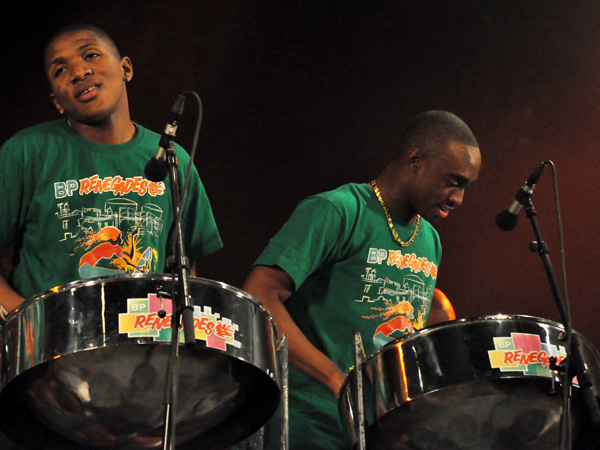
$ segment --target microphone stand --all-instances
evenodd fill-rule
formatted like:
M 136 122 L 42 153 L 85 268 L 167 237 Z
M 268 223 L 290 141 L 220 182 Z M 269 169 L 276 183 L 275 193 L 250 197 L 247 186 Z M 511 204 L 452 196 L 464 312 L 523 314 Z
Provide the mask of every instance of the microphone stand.
M 172 285 L 173 294 L 171 325 L 171 348 L 166 381 L 165 398 L 165 426 L 163 444 L 163 450 L 174 450 L 176 438 L 176 410 L 178 386 L 179 351 L 179 328 L 180 320 L 184 333 L 185 346 L 192 347 L 196 345 L 193 321 L 193 302 L 189 293 L 189 275 L 190 265 L 189 260 L 185 255 L 180 209 L 184 207 L 180 202 L 176 153 L 173 141 L 169 140 L 166 160 L 175 218 L 174 231 L 175 235 L 174 244 L 174 255 L 168 259 L 167 266 L 173 275 L 178 274 L 176 283 L 174 275 Z
M 572 331 L 569 312 L 564 303 L 551 264 L 546 244 L 543 240 L 537 220 L 537 214 L 530 195 L 524 202 L 527 216 L 530 220 L 537 240 L 532 247 L 532 251 L 537 251 L 542 260 L 558 310 L 565 329 L 566 339 L 566 358 L 558 365 L 554 364 L 551 368 L 564 374 L 562 397 L 562 409 L 559 438 L 560 442 L 560 449 L 567 450 L 571 448 L 570 429 L 570 400 L 572 380 L 576 375 L 593 425 L 600 425 L 600 409 L 596 398 L 594 394 L 592 381 L 583 357 L 578 337 Z

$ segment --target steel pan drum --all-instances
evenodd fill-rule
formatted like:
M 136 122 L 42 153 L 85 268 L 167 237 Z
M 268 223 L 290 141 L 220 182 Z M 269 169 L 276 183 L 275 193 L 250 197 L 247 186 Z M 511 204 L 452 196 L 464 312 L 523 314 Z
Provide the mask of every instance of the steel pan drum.
M 32 298 L 11 313 L 0 330 L 0 427 L 13 440 L 28 448 L 60 449 L 107 448 L 144 449 L 161 448 L 164 429 L 166 376 L 171 346 L 170 314 L 172 282 L 168 275 L 106 277 L 72 283 Z M 201 278 L 190 278 L 190 293 L 195 305 L 194 314 L 195 347 L 179 346 L 178 400 L 176 407 L 176 444 L 178 449 L 220 449 L 235 444 L 259 429 L 276 410 L 279 400 L 275 344 L 276 334 L 272 318 L 253 297 L 226 284 Z M 156 313 L 162 309 L 169 314 L 163 319 Z
M 412 333 L 388 344 L 367 358 L 362 365 L 365 436 L 367 449 L 397 450 L 438 449 L 542 450 L 559 448 L 559 427 L 561 411 L 561 391 L 556 374 L 548 368 L 549 356 L 556 355 L 559 363 L 565 356 L 563 327 L 557 323 L 533 316 L 487 316 L 444 323 Z M 349 376 L 342 388 L 339 404 L 340 413 L 352 446 L 357 442 L 358 430 L 354 424 L 358 413 L 356 397 L 357 391 Z M 588 342 L 578 335 L 581 341 L 583 355 L 593 381 L 596 398 L 600 385 L 600 355 Z M 588 415 L 578 388 L 573 388 L 572 427 L 574 436 L 583 426 Z

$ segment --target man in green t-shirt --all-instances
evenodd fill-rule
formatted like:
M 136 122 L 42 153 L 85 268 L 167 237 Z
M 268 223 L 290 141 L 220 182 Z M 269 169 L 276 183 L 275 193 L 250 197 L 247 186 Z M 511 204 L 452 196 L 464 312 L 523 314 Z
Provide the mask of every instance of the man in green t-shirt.
M 28 298 L 69 282 L 109 275 L 165 272 L 166 259 L 171 254 L 175 212 L 169 183 L 147 179 L 144 168 L 157 151 L 161 136 L 131 121 L 126 86 L 132 79 L 133 67 L 129 57 L 122 57 L 113 41 L 104 31 L 89 25 L 75 25 L 60 30 L 50 39 L 45 51 L 45 69 L 51 88 L 50 98 L 63 118 L 34 126 L 21 131 L 7 141 L 0 151 L 0 254 L 11 247 L 14 255 L 10 276 L 6 279 L 0 276 L 0 315 L 14 309 Z M 192 167 L 188 191 L 183 209 L 182 228 L 186 253 L 192 261 L 220 249 L 222 244 L 204 188 L 196 170 Z M 182 148 L 176 145 L 179 187 L 183 188 L 188 168 L 193 162 Z M 10 442 L 0 432 L 0 448 L 5 450 L 22 448 Z M 28 338 L 27 348 L 38 343 Z
M 14 266 L 8 280 L 0 276 L 0 305 L 5 313 L 14 309 L 26 299 L 52 288 L 77 280 L 109 275 L 164 272 L 166 260 L 172 250 L 171 233 L 175 216 L 169 183 L 148 180 L 143 172 L 146 164 L 156 153 L 161 136 L 131 121 L 126 85 L 132 80 L 133 70 L 131 59 L 121 55 L 114 42 L 102 29 L 89 25 L 79 24 L 61 29 L 50 39 L 45 49 L 44 67 L 51 87 L 50 99 L 63 118 L 22 130 L 6 142 L 0 150 L 0 253 L 12 247 Z M 182 220 L 186 250 L 192 261 L 222 248 L 222 244 L 207 197 L 197 171 L 193 168 Z M 190 161 L 189 155 L 177 145 L 179 183 L 182 188 Z
M 360 330 L 367 355 L 397 337 L 425 326 L 431 308 L 441 254 L 440 238 L 430 222 L 443 218 L 462 203 L 466 188 L 476 180 L 482 162 L 476 139 L 467 125 L 453 114 L 442 111 L 430 111 L 417 116 L 408 126 L 391 161 L 378 177 L 370 183 L 350 184 L 304 200 L 257 260 L 242 289 L 261 301 L 274 317 L 279 332 L 288 335 L 290 369 L 289 392 L 289 424 L 290 450 L 341 450 L 347 447 L 338 412 L 336 399 L 352 363 L 353 330 Z M 267 449 L 279 449 L 278 431 L 275 425 L 267 434 Z

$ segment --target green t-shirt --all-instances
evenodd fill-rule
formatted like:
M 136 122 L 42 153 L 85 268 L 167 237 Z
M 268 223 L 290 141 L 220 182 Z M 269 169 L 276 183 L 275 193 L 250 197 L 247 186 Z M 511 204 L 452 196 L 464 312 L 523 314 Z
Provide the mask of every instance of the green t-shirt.
M 424 327 L 429 313 L 441 255 L 441 246 L 438 234 L 429 222 L 421 218 L 418 235 L 411 245 L 403 248 L 393 240 L 382 207 L 368 184 L 347 184 L 335 190 L 311 197 L 303 201 L 256 261 L 255 265 L 278 266 L 292 277 L 297 291 L 284 303 L 293 319 L 314 346 L 326 354 L 342 371 L 348 371 L 353 363 L 353 330 L 360 331 L 367 355 L 403 334 Z M 305 448 L 334 450 L 337 437 L 340 449 L 345 447 L 335 400 L 328 389 L 300 371 L 290 368 L 290 441 L 294 449 L 294 439 Z M 401 221 L 392 214 L 394 227 L 404 242 L 413 234 L 414 226 Z
M 0 150 L 0 250 L 15 243 L 16 264 L 10 282 L 14 289 L 26 298 L 72 281 L 100 276 L 135 273 L 164 272 L 167 255 L 171 253 L 171 230 L 174 218 L 169 182 L 151 182 L 144 177 L 144 168 L 149 159 L 155 155 L 160 136 L 140 126 L 135 137 L 129 142 L 117 145 L 105 145 L 92 142 L 78 135 L 64 119 L 44 123 L 21 131 L 6 142 Z M 192 260 L 220 249 L 222 244 L 203 185 L 194 168 L 183 217 L 186 253 Z M 188 154 L 177 145 L 179 183 L 182 189 L 190 160 Z

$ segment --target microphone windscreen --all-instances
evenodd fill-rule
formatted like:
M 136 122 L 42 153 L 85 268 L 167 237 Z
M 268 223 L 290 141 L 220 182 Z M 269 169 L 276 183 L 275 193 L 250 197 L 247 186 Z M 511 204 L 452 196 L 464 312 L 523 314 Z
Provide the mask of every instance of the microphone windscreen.
M 152 157 L 145 166 L 144 173 L 147 179 L 154 182 L 158 182 L 163 181 L 167 177 L 168 171 L 165 159 L 160 160 L 155 157 Z
M 512 213 L 505 209 L 497 215 L 495 220 L 497 225 L 501 230 L 505 231 L 509 231 L 515 228 L 518 220 L 518 216 Z

